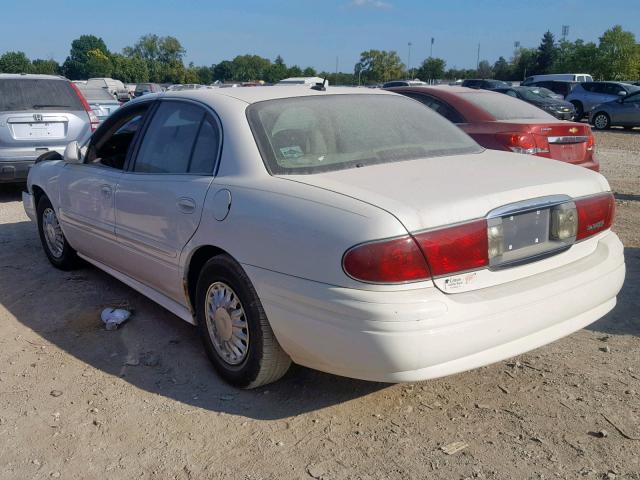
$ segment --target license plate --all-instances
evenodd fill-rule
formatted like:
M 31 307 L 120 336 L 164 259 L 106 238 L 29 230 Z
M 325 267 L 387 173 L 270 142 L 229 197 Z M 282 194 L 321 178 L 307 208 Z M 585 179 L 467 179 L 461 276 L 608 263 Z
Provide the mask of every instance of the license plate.
M 46 123 L 15 123 L 11 124 L 14 138 L 17 139 L 33 139 L 56 138 L 65 138 L 65 127 L 64 123 L 58 122 L 48 122 Z
M 502 224 L 504 239 L 504 252 L 510 252 L 544 243 L 549 239 L 549 209 L 541 209 L 530 212 L 521 214 L 502 217 Z

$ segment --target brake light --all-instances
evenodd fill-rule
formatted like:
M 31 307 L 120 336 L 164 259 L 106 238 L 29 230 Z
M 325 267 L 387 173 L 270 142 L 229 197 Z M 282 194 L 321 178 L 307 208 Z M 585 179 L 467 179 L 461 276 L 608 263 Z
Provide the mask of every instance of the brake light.
M 95 131 L 100 123 L 98 118 L 93 111 L 84 96 L 79 89 L 74 83 L 70 82 L 72 88 L 80 100 L 89 118 L 90 122 L 91 132 Z
M 483 219 L 467 223 L 441 229 L 429 231 L 415 235 L 416 240 L 428 261 L 429 267 L 432 275 L 437 276 L 450 274 L 457 272 L 489 266 L 487 221 Z
M 357 280 L 376 283 L 399 283 L 425 280 L 430 277 L 429 269 L 422 253 L 414 240 L 411 236 L 407 235 L 399 238 L 362 244 L 354 247 L 347 251 L 343 258 L 343 269 L 348 275 Z
M 495 136 L 510 150 L 516 153 L 526 154 L 530 154 L 534 155 L 540 153 L 549 153 L 548 143 L 545 142 L 546 145 L 537 145 L 535 137 L 531 134 L 527 133 L 516 132 L 514 133 L 500 133 Z
M 587 238 L 611 227 L 615 214 L 615 200 L 613 194 L 608 193 L 581 199 L 575 201 L 578 218 L 578 224 L 576 240 Z
M 587 140 L 587 146 L 586 144 L 587 150 L 588 151 L 593 151 L 595 144 L 595 138 L 593 134 L 594 133 L 590 133 Z

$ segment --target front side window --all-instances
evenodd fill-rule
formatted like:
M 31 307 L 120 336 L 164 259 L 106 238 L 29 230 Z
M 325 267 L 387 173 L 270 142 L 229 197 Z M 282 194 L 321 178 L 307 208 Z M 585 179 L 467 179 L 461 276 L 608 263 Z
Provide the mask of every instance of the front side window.
M 133 145 L 133 141 L 137 131 L 141 127 L 146 113 L 150 105 L 146 104 L 133 109 L 129 109 L 107 120 L 91 138 L 84 161 L 87 164 L 100 166 L 123 170 L 127 156 Z
M 452 123 L 464 123 L 464 119 L 460 113 L 444 102 L 430 96 L 426 95 L 411 93 L 407 93 L 406 96 L 413 98 L 424 104 L 444 117 Z
M 174 102 L 169 101 L 161 103 L 154 115 L 146 131 L 136 158 L 133 171 L 141 173 L 184 174 L 212 174 L 213 164 L 218 152 L 217 146 L 219 141 L 215 128 L 209 121 L 205 121 L 206 114 L 203 109 L 195 105 L 183 102 Z
M 361 167 L 377 164 L 439 156 L 481 152 L 482 148 L 463 132 L 433 111 L 407 98 L 398 95 L 357 94 L 332 95 L 323 95 L 270 100 L 251 104 L 247 110 L 247 117 L 268 170 L 273 174 L 309 174 Z

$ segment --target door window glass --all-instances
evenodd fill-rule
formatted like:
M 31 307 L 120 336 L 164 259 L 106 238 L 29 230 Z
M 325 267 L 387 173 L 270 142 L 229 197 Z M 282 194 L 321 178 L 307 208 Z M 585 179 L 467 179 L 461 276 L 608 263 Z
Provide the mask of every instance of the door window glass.
M 220 140 L 219 130 L 217 126 L 207 118 L 202 123 L 196 142 L 195 146 L 188 170 L 189 173 L 207 175 L 212 175 L 219 148 Z
M 154 115 L 142 141 L 140 149 L 135 162 L 134 171 L 144 173 L 171 173 L 176 174 L 189 173 L 189 165 L 194 143 L 204 116 L 204 110 L 192 104 L 177 102 L 162 102 Z
M 408 94 L 406 95 L 419 101 L 454 123 L 464 123 L 464 119 L 461 114 L 445 103 L 433 97 L 427 95 L 415 94 Z

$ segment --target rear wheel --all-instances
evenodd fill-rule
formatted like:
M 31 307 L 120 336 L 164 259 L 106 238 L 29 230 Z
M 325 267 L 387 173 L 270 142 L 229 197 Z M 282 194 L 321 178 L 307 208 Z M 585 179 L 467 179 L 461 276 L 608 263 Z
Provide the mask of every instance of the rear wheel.
M 593 123 L 594 127 L 598 130 L 604 130 L 610 128 L 610 118 L 606 113 L 602 112 L 597 112 L 593 117 Z
M 573 119 L 573 121 L 579 121 L 583 118 L 584 114 L 584 109 L 582 103 L 578 101 L 571 101 L 571 102 L 575 109 L 575 113 Z
M 232 385 L 242 388 L 253 388 L 276 381 L 285 374 L 291 363 L 289 356 L 281 348 L 271 328 L 257 293 L 243 269 L 230 256 L 220 255 L 209 260 L 202 269 L 198 281 L 196 295 L 196 311 L 198 327 L 208 356 L 219 375 Z
M 44 195 L 39 201 L 37 207 L 37 217 L 39 234 L 43 248 L 50 262 L 57 268 L 63 270 L 71 270 L 77 267 L 79 262 L 76 252 L 67 241 L 58 220 L 57 215 L 49 199 Z

